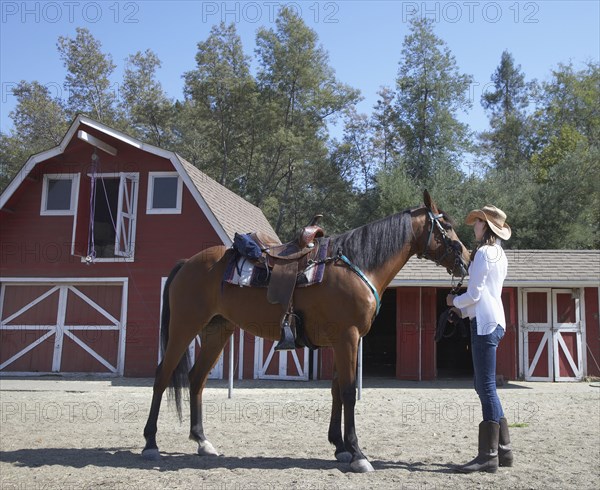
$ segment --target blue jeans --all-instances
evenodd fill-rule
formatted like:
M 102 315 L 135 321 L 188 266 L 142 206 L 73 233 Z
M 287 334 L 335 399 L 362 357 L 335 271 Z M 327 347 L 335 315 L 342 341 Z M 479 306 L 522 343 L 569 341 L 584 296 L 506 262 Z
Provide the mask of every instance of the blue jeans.
M 504 330 L 500 325 L 491 333 L 487 335 L 478 335 L 476 318 L 471 319 L 471 345 L 474 373 L 474 385 L 481 402 L 484 421 L 494 421 L 499 423 L 500 419 L 504 414 L 501 403 L 498 397 L 496 389 L 496 351 L 499 344 L 504 335 Z

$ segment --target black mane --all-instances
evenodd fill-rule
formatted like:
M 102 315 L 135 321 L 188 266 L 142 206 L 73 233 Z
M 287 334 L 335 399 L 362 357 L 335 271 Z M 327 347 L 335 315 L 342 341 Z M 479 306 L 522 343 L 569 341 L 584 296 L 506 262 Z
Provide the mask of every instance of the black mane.
M 399 252 L 411 239 L 413 235 L 411 213 L 409 209 L 349 231 L 342 234 L 331 237 L 330 246 L 331 253 L 337 253 L 339 249 L 348 259 L 365 272 L 375 269 Z

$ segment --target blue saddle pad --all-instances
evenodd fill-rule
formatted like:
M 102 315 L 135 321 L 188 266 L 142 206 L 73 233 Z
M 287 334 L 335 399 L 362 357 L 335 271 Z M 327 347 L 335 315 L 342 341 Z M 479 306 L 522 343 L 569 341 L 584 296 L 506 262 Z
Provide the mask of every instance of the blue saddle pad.
M 241 234 L 235 233 L 233 247 L 242 257 L 248 258 L 252 260 L 258 260 L 262 255 L 262 251 L 260 247 L 253 239 L 250 234 Z

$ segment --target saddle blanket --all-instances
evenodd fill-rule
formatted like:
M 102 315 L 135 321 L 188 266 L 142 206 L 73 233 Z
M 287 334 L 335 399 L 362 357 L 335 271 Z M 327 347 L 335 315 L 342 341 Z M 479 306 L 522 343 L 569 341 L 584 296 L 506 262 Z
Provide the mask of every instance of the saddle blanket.
M 223 281 L 230 284 L 242 287 L 269 287 L 270 271 L 266 265 L 249 259 L 238 254 L 234 254 L 227 267 L 224 274 Z M 296 282 L 296 287 L 305 287 L 322 282 L 326 263 L 318 263 L 316 264 L 311 264 L 305 269 L 299 272 Z M 329 238 L 325 238 L 320 241 L 318 253 L 315 259 L 317 261 L 323 260 L 327 257 Z

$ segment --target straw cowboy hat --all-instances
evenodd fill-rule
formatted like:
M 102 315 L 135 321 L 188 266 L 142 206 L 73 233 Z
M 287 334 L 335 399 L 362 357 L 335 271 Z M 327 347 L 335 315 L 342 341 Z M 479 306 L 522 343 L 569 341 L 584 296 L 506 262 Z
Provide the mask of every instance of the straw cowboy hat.
M 487 205 L 480 209 L 473 210 L 469 213 L 466 219 L 466 225 L 473 225 L 477 218 L 486 221 L 491 230 L 500 238 L 507 241 L 510 237 L 512 232 L 508 224 L 505 223 L 506 215 L 503 211 L 496 207 L 491 205 Z

